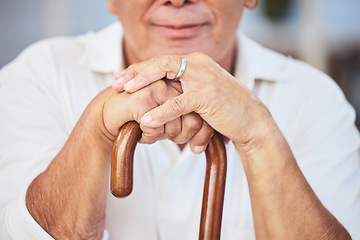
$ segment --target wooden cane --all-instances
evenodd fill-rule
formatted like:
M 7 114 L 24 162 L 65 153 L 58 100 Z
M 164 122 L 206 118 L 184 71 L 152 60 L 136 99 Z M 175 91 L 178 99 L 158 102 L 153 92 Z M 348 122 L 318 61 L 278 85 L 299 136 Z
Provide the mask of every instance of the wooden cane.
M 199 240 L 220 240 L 222 214 L 226 175 L 226 152 L 224 143 L 222 137 L 219 133 L 215 132 L 205 152 L 206 154 L 206 171 L 204 185 L 202 209 L 199 234 Z M 139 125 L 133 121 L 125 124 L 120 128 L 118 135 L 114 143 L 113 148 L 111 164 L 111 192 L 116 197 L 126 197 L 132 192 L 133 182 L 133 158 L 135 147 L 141 136 L 141 131 Z

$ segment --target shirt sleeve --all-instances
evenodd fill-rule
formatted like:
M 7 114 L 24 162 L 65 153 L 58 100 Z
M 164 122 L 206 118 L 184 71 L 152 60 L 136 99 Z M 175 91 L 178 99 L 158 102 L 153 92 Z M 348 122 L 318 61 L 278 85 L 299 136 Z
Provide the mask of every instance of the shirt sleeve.
M 26 190 L 21 193 L 18 198 L 13 202 L 5 209 L 4 214 L 2 228 L 1 233 L 2 239 L 7 240 L 22 240 L 25 238 L 29 240 L 54 240 L 32 217 L 28 211 L 26 205 L 25 200 Z M 109 236 L 108 232 L 105 229 L 102 240 L 108 240 Z
M 27 188 L 33 179 L 46 168 L 66 141 L 69 131 L 65 125 L 61 103 L 56 93 L 57 90 L 50 77 L 54 72 L 53 63 L 48 53 L 47 44 L 43 43 L 38 43 L 26 49 L 11 63 L 4 67 L 0 72 L 0 187 L 1 191 L 0 202 L 0 223 L 4 223 L 0 227 L 0 239 L 32 239 L 49 239 L 48 235 L 41 230 L 28 213 L 24 204 L 24 195 L 20 192 Z
M 60 92 L 65 92 L 58 80 L 63 72 L 58 70 L 56 60 L 52 55 L 51 42 L 45 40 L 27 48 L 12 62 L 0 70 L 0 187 L 1 191 L 0 202 L 0 239 L 31 239 L 42 240 L 53 239 L 32 217 L 27 209 L 25 201 L 26 189 L 34 178 L 44 170 L 60 150 L 66 141 L 76 121 L 72 113 L 71 105 Z M 105 229 L 103 239 L 108 239 L 108 233 Z
M 4 213 L 4 221 L 3 225 L 4 231 L 3 236 L 7 234 L 8 239 L 17 240 L 21 240 L 25 238 L 31 240 L 53 240 L 53 238 L 44 230 L 42 228 L 32 217 L 28 211 L 25 202 L 25 198 L 26 190 L 20 196 L 7 207 Z
M 31 240 L 54 240 L 32 217 L 28 211 L 26 205 L 25 201 L 26 189 L 20 196 L 5 209 L 4 214 L 2 228 L 2 239 L 7 240 L 23 240 L 26 236 L 26 239 Z M 108 240 L 109 236 L 108 232 L 105 229 L 102 240 Z
M 294 141 L 291 145 L 295 156 L 304 175 L 320 200 L 323 204 L 337 219 L 348 231 L 352 235 L 353 239 L 360 239 L 360 140 L 359 133 L 355 125 L 355 114 L 354 110 L 345 98 L 338 86 L 329 78 L 322 76 L 318 76 L 319 78 L 312 82 L 306 98 L 304 98 L 304 105 L 299 111 L 299 117 L 298 122 L 302 124 L 297 128 L 297 134 Z

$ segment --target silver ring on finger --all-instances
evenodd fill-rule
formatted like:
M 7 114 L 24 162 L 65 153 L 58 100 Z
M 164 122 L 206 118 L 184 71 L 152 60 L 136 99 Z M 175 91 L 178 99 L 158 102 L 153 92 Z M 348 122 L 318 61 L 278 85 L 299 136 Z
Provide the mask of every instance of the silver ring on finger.
M 183 75 L 185 71 L 186 67 L 186 59 L 182 57 L 181 58 L 181 65 L 179 71 L 173 80 L 177 80 L 176 81 L 180 79 Z

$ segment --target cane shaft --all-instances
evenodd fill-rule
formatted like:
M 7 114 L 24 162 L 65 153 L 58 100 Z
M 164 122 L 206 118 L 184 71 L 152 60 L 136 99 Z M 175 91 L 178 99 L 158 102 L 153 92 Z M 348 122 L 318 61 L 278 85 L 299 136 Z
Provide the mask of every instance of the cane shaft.
M 206 150 L 206 169 L 201 217 L 199 236 L 199 240 L 220 240 L 222 214 L 226 175 L 226 155 L 225 146 L 222 137 L 219 133 L 215 132 Z M 133 157 L 135 148 L 141 136 L 141 131 L 139 125 L 135 122 L 129 122 L 122 126 L 114 143 L 111 164 L 111 192 L 116 197 L 126 197 L 132 192 L 133 182 Z

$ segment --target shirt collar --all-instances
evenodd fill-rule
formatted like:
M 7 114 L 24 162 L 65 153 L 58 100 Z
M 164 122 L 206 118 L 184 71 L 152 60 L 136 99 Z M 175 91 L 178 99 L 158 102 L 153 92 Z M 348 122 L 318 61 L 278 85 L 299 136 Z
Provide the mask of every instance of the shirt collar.
M 265 81 L 270 81 L 275 82 L 282 81 L 286 81 L 288 77 L 289 64 L 292 59 L 269 49 L 263 47 L 254 41 L 245 36 L 243 33 L 240 33 L 238 37 L 239 38 L 238 45 L 236 65 L 235 72 L 235 78 L 246 86 L 250 89 L 253 89 L 255 82 L 260 80 Z
M 125 68 L 123 59 L 122 48 L 122 29 L 121 24 L 117 22 L 110 25 L 104 29 L 97 33 L 90 33 L 85 36 L 85 50 L 80 60 L 80 64 L 85 67 L 95 72 L 104 73 L 115 73 L 120 71 Z
M 235 78 L 249 88 L 252 89 L 256 80 L 273 81 L 286 81 L 289 67 L 288 66 L 291 59 L 273 51 L 265 48 L 247 37 L 241 32 L 238 37 L 239 38 L 237 51 L 237 58 L 235 70 Z M 86 36 L 90 38 L 85 43 L 85 50 L 79 62 L 85 67 L 95 72 L 106 73 L 115 73 L 121 71 L 125 67 L 124 63 L 122 45 L 122 28 L 120 23 L 116 22 L 97 33 L 90 33 Z

